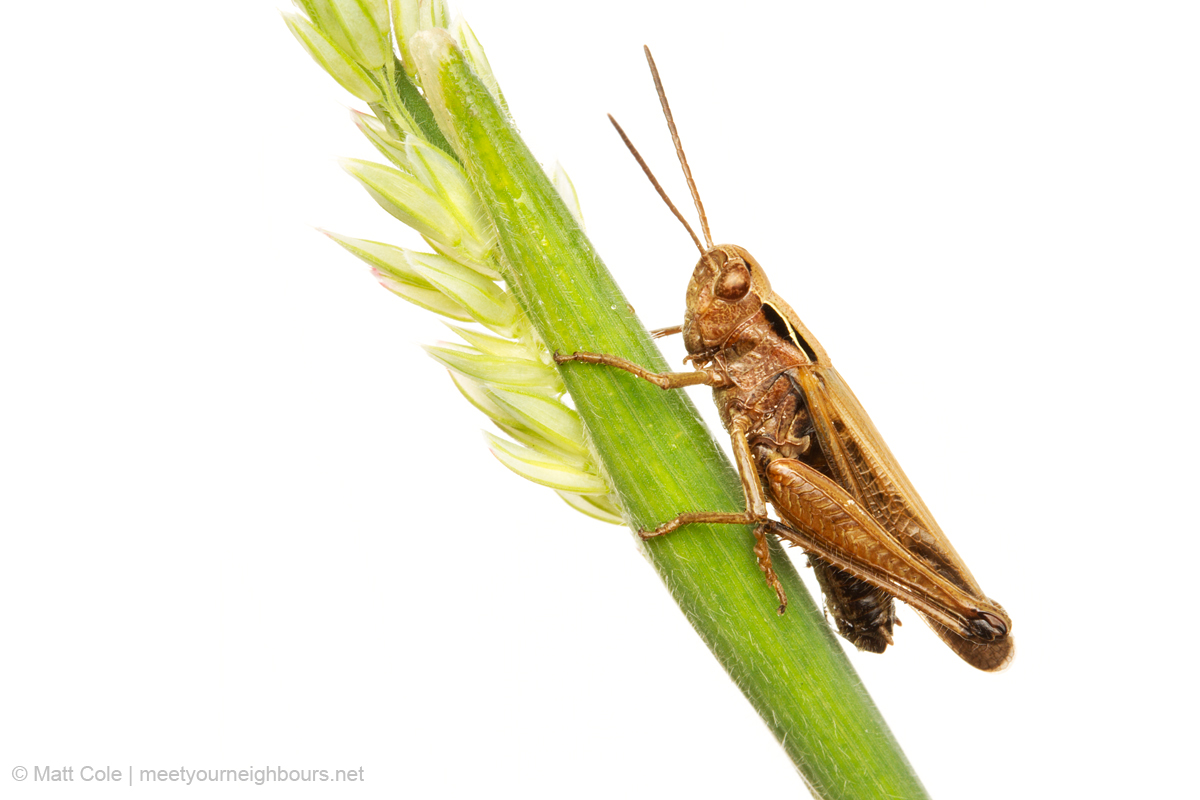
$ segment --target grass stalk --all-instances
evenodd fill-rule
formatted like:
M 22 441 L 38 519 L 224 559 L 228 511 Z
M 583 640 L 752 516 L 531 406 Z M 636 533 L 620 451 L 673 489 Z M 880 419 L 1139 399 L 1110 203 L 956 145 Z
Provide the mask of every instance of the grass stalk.
M 791 600 L 787 615 L 775 615 L 775 596 L 765 583 L 752 553 L 753 536 L 749 527 L 697 525 L 640 545 L 690 622 L 769 726 L 815 795 L 822 798 L 924 798 L 926 792 L 788 560 L 775 547 L 776 568 Z M 587 350 L 619 355 L 654 370 L 667 370 L 666 364 L 551 181 L 520 138 L 506 112 L 446 31 L 436 28 L 415 34 L 407 43 L 426 98 L 445 137 L 458 156 L 496 232 L 501 275 L 541 341 L 551 351 Z M 664 392 L 621 371 L 571 364 L 560 371 L 603 474 L 617 495 L 628 525 L 645 529 L 686 510 L 740 511 L 743 497 L 736 474 L 682 392 Z

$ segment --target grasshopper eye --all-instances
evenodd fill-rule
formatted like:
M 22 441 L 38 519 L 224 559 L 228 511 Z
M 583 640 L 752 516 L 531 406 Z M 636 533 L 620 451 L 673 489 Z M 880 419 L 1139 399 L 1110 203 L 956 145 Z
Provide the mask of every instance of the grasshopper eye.
M 717 296 L 726 300 L 737 300 L 745 296 L 750 288 L 750 274 L 744 263 L 733 262 L 719 278 L 716 289 Z

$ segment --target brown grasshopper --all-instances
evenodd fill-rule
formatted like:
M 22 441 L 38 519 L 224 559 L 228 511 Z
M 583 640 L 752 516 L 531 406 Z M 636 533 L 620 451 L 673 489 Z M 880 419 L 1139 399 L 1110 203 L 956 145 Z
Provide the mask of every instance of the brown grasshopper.
M 655 373 L 617 356 L 582 352 L 554 356 L 559 363 L 573 361 L 617 367 L 665 389 L 709 385 L 732 444 L 745 495 L 745 512 L 686 512 L 640 535 L 649 539 L 693 523 L 753 524 L 757 562 L 780 601 L 778 613 L 785 613 L 786 595 L 772 568 L 767 533 L 807 551 L 839 633 L 864 651 L 883 652 L 892 641 L 895 597 L 915 608 L 945 643 L 971 665 L 988 672 L 1004 668 L 1013 656 L 1010 619 L 1000 605 L 988 599 L 938 526 L 867 415 L 814 336 L 771 287 L 759 263 L 740 245 L 713 245 L 707 221 L 649 48 L 646 54 L 673 142 L 698 212 L 707 246 L 703 245 L 613 117 L 609 119 L 666 204 L 686 228 L 702 254 L 687 289 L 687 311 L 682 325 L 655 332 L 656 337 L 682 332 L 693 372 Z M 767 518 L 767 499 L 775 507 L 783 523 Z

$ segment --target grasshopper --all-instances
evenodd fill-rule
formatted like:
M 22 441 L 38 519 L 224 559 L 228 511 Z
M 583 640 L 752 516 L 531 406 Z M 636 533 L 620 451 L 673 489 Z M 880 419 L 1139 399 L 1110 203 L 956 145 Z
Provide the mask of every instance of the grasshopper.
M 1004 668 L 1012 659 L 1011 621 L 1000 605 L 987 598 L 922 501 L 852 391 L 832 365 L 824 349 L 791 308 L 773 291 L 761 266 L 742 246 L 713 245 L 707 219 L 649 48 L 645 52 L 679 160 L 700 218 L 706 246 L 668 197 L 624 131 L 610 115 L 609 119 L 666 204 L 688 231 L 701 254 L 689 284 L 684 324 L 656 331 L 655 337 L 682 333 L 692 371 L 655 373 L 618 356 L 584 352 L 554 355 L 558 363 L 575 362 L 619 368 L 667 390 L 701 385 L 710 387 L 729 437 L 745 496 L 745 512 L 685 512 L 640 536 L 659 537 L 692 523 L 752 524 L 756 559 L 784 614 L 788 598 L 771 565 L 768 534 L 803 549 L 808 555 L 839 633 L 862 650 L 882 653 L 892 641 L 896 597 L 913 607 L 951 649 L 972 666 L 989 672 Z M 767 502 L 775 507 L 781 522 L 768 517 Z

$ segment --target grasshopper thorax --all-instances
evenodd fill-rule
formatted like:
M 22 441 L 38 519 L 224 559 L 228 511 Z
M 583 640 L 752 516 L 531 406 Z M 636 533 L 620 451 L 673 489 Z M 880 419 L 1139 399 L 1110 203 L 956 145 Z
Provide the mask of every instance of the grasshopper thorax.
M 685 346 L 690 354 L 697 355 L 722 349 L 729 343 L 730 337 L 761 311 L 764 299 L 772 296 L 770 285 L 764 272 L 753 257 L 743 248 L 736 245 L 715 245 L 704 252 L 694 270 L 687 292 L 687 307 L 683 327 Z

